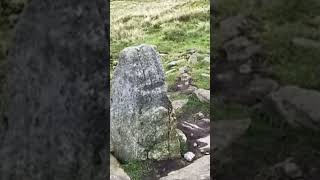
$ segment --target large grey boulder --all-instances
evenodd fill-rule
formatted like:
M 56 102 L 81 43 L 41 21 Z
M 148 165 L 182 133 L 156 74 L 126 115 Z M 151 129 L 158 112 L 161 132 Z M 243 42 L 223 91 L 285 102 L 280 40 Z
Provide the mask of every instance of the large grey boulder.
M 280 114 L 282 118 L 292 126 L 295 127 L 301 127 L 308 128 L 316 130 L 320 130 L 320 113 L 319 109 L 320 105 L 320 92 L 314 90 L 310 90 L 301 88 L 294 86 L 287 86 L 279 88 L 279 90 L 272 93 L 268 96 L 265 102 L 265 106 L 269 109 L 273 110 Z
M 180 146 L 176 129 L 176 124 L 175 120 L 172 116 L 172 106 L 170 101 L 167 96 L 167 90 L 165 84 L 165 78 L 163 69 L 160 63 L 160 58 L 157 52 L 149 45 L 139 45 L 141 46 L 129 47 L 125 49 L 120 53 L 119 62 L 115 70 L 111 84 L 111 142 L 113 147 L 114 155 L 121 160 L 128 161 L 128 160 L 159 159 L 164 159 L 172 157 L 180 156 Z
M 0 146 L 0 179 L 5 180 L 98 180 L 107 178 L 107 157 L 102 154 L 106 151 L 107 141 L 106 135 L 109 128 L 107 120 L 107 75 L 105 58 L 108 50 L 106 46 L 107 39 L 104 26 L 106 1 L 100 0 L 91 1 L 83 0 L 32 0 L 27 6 L 16 26 L 16 32 L 12 48 L 9 52 L 8 61 L 8 109 L 6 113 L 6 131 Z

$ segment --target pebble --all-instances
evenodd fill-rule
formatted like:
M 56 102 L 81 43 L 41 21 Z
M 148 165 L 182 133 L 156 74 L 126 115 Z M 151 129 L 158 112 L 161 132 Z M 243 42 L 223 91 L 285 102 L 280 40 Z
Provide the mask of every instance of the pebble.
M 194 159 L 195 155 L 194 153 L 189 151 L 190 152 L 185 153 L 184 156 L 185 159 L 190 162 Z

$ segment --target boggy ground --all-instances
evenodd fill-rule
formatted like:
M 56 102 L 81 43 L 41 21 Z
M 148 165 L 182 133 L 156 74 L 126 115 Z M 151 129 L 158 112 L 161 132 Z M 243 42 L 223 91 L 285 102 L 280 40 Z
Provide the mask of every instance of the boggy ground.
M 222 151 L 218 152 L 216 156 L 216 178 L 224 180 L 235 179 L 247 180 L 282 179 L 320 179 L 320 157 L 320 136 L 319 132 L 299 127 L 295 128 L 288 124 L 286 117 L 267 108 L 275 108 L 274 105 L 262 106 L 267 100 L 269 95 L 288 85 L 294 85 L 307 90 L 298 103 L 306 105 L 286 106 L 292 113 L 296 113 L 295 117 L 310 116 L 312 111 L 306 113 L 302 109 L 313 103 L 319 103 L 317 98 L 320 89 L 318 76 L 320 39 L 319 32 L 320 2 L 313 0 L 300 1 L 296 0 L 273 0 L 269 1 L 257 0 L 240 1 L 236 0 L 215 1 L 213 15 L 215 31 L 212 35 L 215 40 L 214 48 L 216 57 L 214 61 L 214 70 L 216 74 L 213 85 L 217 89 L 212 112 L 217 123 L 230 122 L 234 123 L 242 119 L 251 119 L 251 125 L 247 128 Z M 312 94 L 318 94 L 306 102 L 302 100 Z M 295 93 L 299 94 L 298 90 L 291 90 L 287 93 Z M 313 107 L 314 111 L 318 112 L 317 107 Z M 233 133 L 230 129 L 225 133 Z M 233 57 L 242 57 L 242 59 L 237 59 Z M 303 122 L 309 120 L 301 118 Z

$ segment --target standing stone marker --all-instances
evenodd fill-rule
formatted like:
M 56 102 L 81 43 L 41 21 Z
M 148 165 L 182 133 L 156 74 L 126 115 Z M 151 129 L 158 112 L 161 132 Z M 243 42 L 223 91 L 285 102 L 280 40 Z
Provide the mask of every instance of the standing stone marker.
M 172 116 L 171 112 L 172 108 L 171 103 L 167 96 L 167 92 L 165 84 L 165 78 L 163 69 L 160 63 L 160 58 L 157 52 L 149 45 L 141 45 L 139 46 L 126 48 L 120 53 L 119 62 L 115 70 L 111 84 L 111 142 L 112 150 L 117 158 L 126 161 L 131 160 L 158 159 L 163 159 L 180 156 L 180 146 L 178 136 L 176 132 L 176 125 L 175 120 Z
M 107 178 L 107 161 L 101 155 L 107 144 L 107 132 L 109 128 L 107 120 L 107 73 L 106 68 L 108 64 L 105 60 L 107 38 L 104 27 L 106 2 L 102 0 L 34 0 L 29 3 L 17 24 L 15 38 L 8 59 L 9 63 L 8 84 L 8 95 L 7 128 L 0 149 L 0 180 L 100 180 Z

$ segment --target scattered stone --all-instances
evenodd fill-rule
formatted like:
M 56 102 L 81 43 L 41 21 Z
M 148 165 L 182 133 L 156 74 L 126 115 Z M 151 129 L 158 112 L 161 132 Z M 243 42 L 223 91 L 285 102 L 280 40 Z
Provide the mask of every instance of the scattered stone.
M 114 156 L 110 154 L 110 180 L 130 180 L 130 178 L 121 167 L 120 164 Z
M 210 134 L 206 136 L 206 137 L 198 139 L 196 141 L 201 144 L 205 144 L 203 147 L 203 145 L 199 148 L 200 152 L 204 153 L 205 152 L 209 152 L 210 150 Z
M 202 73 L 201 76 L 205 78 L 210 78 L 210 74 Z
M 211 129 L 211 136 L 213 144 L 216 148 L 217 149 L 217 153 L 222 151 L 238 138 L 248 129 L 251 123 L 251 119 L 245 119 L 241 120 L 219 120 L 214 122 Z
M 191 49 L 188 49 L 186 50 L 187 54 L 193 54 L 197 52 L 197 49 L 193 49 L 195 48 Z
M 195 141 L 193 144 L 193 147 L 197 147 L 198 145 Z
M 167 64 L 168 68 L 171 68 L 178 65 L 177 61 L 173 61 L 171 62 L 170 62 Z
M 206 155 L 194 161 L 194 162 L 187 166 L 183 168 L 169 173 L 167 176 L 160 178 L 160 180 L 210 180 L 210 155 Z
M 185 159 L 190 162 L 192 161 L 195 156 L 196 155 L 192 152 L 188 152 L 184 154 L 184 159 Z
M 181 74 L 180 78 L 182 82 L 188 82 L 186 83 L 190 84 L 191 76 L 188 74 L 186 73 L 182 73 L 184 74 Z
M 188 99 L 178 99 L 180 100 L 176 100 L 172 101 L 172 106 L 175 111 L 180 110 L 182 108 L 184 108 L 182 107 L 188 103 Z
M 255 77 L 249 84 L 248 91 L 253 97 L 254 95 L 256 99 L 262 99 L 270 93 L 278 89 L 279 86 L 277 82 L 273 80 L 272 79 L 259 77 Z
M 310 39 L 302 38 L 294 38 L 292 41 L 292 43 L 296 46 L 306 48 L 318 48 L 316 49 L 320 48 L 320 42 Z
M 200 120 L 203 121 L 207 123 L 210 123 L 211 122 L 210 119 L 204 118 Z
M 187 142 L 187 138 L 185 134 L 180 130 L 178 129 L 176 129 L 178 135 L 182 143 L 186 143 Z
M 287 123 L 294 127 L 300 127 L 309 128 L 315 130 L 320 130 L 320 113 L 319 109 L 320 105 L 320 92 L 313 90 L 304 89 L 294 86 L 287 86 L 279 88 L 279 90 L 272 93 L 268 96 L 265 102 L 265 106 L 270 107 L 266 109 L 271 109 L 282 116 Z
M 159 53 L 160 57 L 164 57 L 168 55 L 168 54 L 163 53 Z
M 216 79 L 220 82 L 226 82 L 224 83 L 232 82 L 235 76 L 235 73 L 232 71 L 225 71 L 227 72 L 220 73 L 216 75 Z
M 198 89 L 194 86 L 190 85 L 187 89 L 181 91 L 184 92 L 186 94 L 192 94 Z
M 210 132 L 210 123 L 207 123 L 199 122 L 195 124 L 184 121 L 182 121 L 182 122 L 178 124 L 178 128 L 183 131 L 185 135 L 186 135 L 188 139 L 192 140 L 193 139 L 198 139 L 207 136 Z
M 182 91 L 188 89 L 190 86 L 192 82 L 192 80 L 191 76 L 187 73 L 184 73 L 180 74 L 180 75 L 177 80 L 177 84 L 176 86 L 178 91 Z
M 221 20 L 220 27 L 221 36 L 224 42 L 231 39 L 240 35 L 240 29 L 244 20 L 245 20 L 244 16 L 239 15 L 237 16 L 229 17 L 226 19 L 222 21 Z
M 297 178 L 302 177 L 303 174 L 301 170 L 295 163 L 291 162 L 286 162 L 283 167 L 285 173 L 291 178 Z
M 248 64 L 242 64 L 241 66 L 240 64 L 239 71 L 241 74 L 250 74 L 252 71 L 251 66 Z
M 111 129 L 111 141 L 114 145 L 114 155 L 121 160 L 127 161 L 132 160 L 143 160 L 149 158 L 158 160 L 180 156 L 180 145 L 179 138 L 175 130 L 175 123 L 171 113 L 172 106 L 166 91 L 164 74 L 158 53 L 149 45 L 142 45 L 126 48 L 120 53 L 119 63 L 114 72 L 113 78 L 111 82 Z
M 195 94 L 201 102 L 205 102 L 210 103 L 210 90 L 200 89 L 198 89 L 194 91 Z
M 180 68 L 179 69 L 180 74 L 187 73 L 189 72 L 189 68 L 185 66 Z
M 239 37 L 227 42 L 223 45 L 223 49 L 225 50 L 227 56 L 227 60 L 232 61 L 240 61 L 247 60 L 261 53 L 261 46 L 259 45 L 254 44 L 251 42 L 245 37 Z
M 199 112 L 195 114 L 193 118 L 194 118 L 195 121 L 203 119 L 205 116 L 202 112 Z
M 196 64 L 198 62 L 198 58 L 196 54 L 194 53 L 195 54 L 191 54 L 188 60 L 189 63 L 192 64 Z
M 180 60 L 172 61 L 167 64 L 168 69 L 169 68 L 172 68 L 180 64 L 185 62 L 187 60 L 181 59 Z
M 254 179 L 257 180 L 267 180 L 271 179 L 280 180 L 291 180 L 295 179 L 299 180 L 299 179 L 303 178 L 303 174 L 302 170 L 298 167 L 296 163 L 293 162 L 291 158 L 289 158 L 284 161 L 276 164 L 266 169 L 262 169 Z

